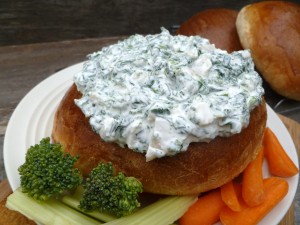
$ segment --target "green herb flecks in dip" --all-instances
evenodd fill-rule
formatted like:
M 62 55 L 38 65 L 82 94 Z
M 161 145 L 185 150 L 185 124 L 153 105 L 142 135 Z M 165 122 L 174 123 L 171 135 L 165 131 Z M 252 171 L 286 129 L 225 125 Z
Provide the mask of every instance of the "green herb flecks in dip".
M 143 36 L 135 35 L 90 55 L 81 72 L 74 77 L 78 90 L 84 95 L 74 102 L 80 107 L 85 116 L 90 118 L 90 123 L 94 131 L 98 133 L 103 140 L 115 142 L 122 146 L 126 145 L 132 150 L 145 153 L 147 161 L 157 158 L 173 155 L 186 150 L 190 142 L 207 142 L 218 136 L 226 137 L 240 132 L 249 122 L 251 110 L 261 103 L 263 93 L 262 80 L 254 69 L 254 65 L 249 51 L 240 51 L 229 54 L 225 51 L 215 48 L 209 41 L 198 36 L 171 36 L 167 30 L 163 29 L 160 34 Z

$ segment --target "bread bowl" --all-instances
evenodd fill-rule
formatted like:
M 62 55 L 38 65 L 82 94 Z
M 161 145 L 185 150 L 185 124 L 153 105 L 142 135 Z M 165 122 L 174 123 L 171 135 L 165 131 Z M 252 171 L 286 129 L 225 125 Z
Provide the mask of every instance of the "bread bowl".
M 182 23 L 176 33 L 189 36 L 192 35 L 198 35 L 204 38 L 206 38 L 218 48 L 226 50 L 229 52 L 237 51 L 242 49 L 236 29 L 235 25 L 238 11 L 230 9 L 222 8 L 214 8 L 210 9 L 204 10 L 196 14 Z
M 242 45 L 244 49 L 250 49 L 256 66 L 265 80 L 269 83 L 272 89 L 281 95 L 291 99 L 300 100 L 300 53 L 299 49 L 300 43 L 300 6 L 295 3 L 280 1 L 265 1 L 245 6 L 240 12 L 239 12 L 236 23 L 238 34 Z
M 52 138 L 54 142 L 59 142 L 63 145 L 66 152 L 80 156 L 77 166 L 85 176 L 100 162 L 112 162 L 117 171 L 121 171 L 128 176 L 133 176 L 139 179 L 143 183 L 144 191 L 157 194 L 176 195 L 183 195 L 196 194 L 210 190 L 218 187 L 239 175 L 243 171 L 250 161 L 254 159 L 261 145 L 263 133 L 266 125 L 266 108 L 265 103 L 262 97 L 261 81 L 253 69 L 253 65 L 245 52 L 240 52 L 239 57 L 247 57 L 249 65 L 249 75 L 250 73 L 257 78 L 257 85 L 252 85 L 261 97 L 252 108 L 249 114 L 249 123 L 242 127 L 241 131 L 229 135 L 226 131 L 222 136 L 218 135 L 211 140 L 193 141 L 187 147 L 187 149 L 182 149 L 174 154 L 172 152 L 161 157 L 146 158 L 148 152 L 138 152 L 128 148 L 129 145 L 117 143 L 100 137 L 103 132 L 95 132 L 96 127 L 91 127 L 91 122 L 92 115 L 87 116 L 86 111 L 79 107 L 78 101 L 85 96 L 80 90 L 81 76 L 79 81 L 70 88 L 61 102 L 56 112 L 52 134 Z M 91 58 L 84 68 L 86 69 L 95 64 Z M 172 42 L 172 37 L 167 34 L 162 34 L 164 39 L 168 37 L 167 43 Z M 226 123 L 222 129 L 231 129 L 232 124 Z M 206 51 L 210 52 L 210 47 L 206 46 L 202 53 Z M 209 125 L 204 117 L 204 127 Z M 168 112 L 165 116 L 160 115 L 156 118 L 167 116 L 172 113 Z M 100 53 L 95 53 L 92 57 L 98 57 Z M 243 94 L 238 96 L 232 94 L 240 100 Z M 222 118 L 215 123 L 225 122 Z M 98 94 L 107 91 L 102 88 Z M 91 90 L 89 90 L 87 96 L 91 96 Z M 121 106 L 123 107 L 121 111 L 125 111 L 126 106 Z M 228 54 L 221 50 L 220 54 Z M 93 87 L 99 85 L 92 82 Z M 126 91 L 134 92 L 133 88 Z M 102 50 L 112 51 L 110 48 Z M 83 73 L 86 75 L 91 75 L 91 73 Z M 153 35 L 148 38 L 153 40 Z M 143 40 L 145 37 L 137 37 Z M 185 37 L 177 37 L 186 40 Z M 194 40 L 193 37 L 188 40 Z M 95 71 L 94 68 L 89 71 Z M 113 106 L 118 104 L 114 102 Z M 129 38 L 130 43 L 133 41 Z M 108 57 L 104 53 L 104 57 Z

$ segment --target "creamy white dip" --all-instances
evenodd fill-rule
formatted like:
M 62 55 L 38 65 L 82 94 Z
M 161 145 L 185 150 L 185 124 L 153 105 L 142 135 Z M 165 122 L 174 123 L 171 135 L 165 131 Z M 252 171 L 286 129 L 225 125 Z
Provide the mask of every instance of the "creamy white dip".
M 207 142 L 218 136 L 227 137 L 239 132 L 248 125 L 251 110 L 261 103 L 263 91 L 261 78 L 254 69 L 254 65 L 249 51 L 240 51 L 229 54 L 225 51 L 215 48 L 209 41 L 198 36 L 173 36 L 163 28 L 161 34 L 143 36 L 139 35 L 132 36 L 125 40 L 89 55 L 81 72 L 74 76 L 74 81 L 79 91 L 83 94 L 82 98 L 75 100 L 76 104 L 89 119 L 92 129 L 101 136 L 102 140 L 114 142 L 138 152 L 145 153 L 147 161 L 157 158 L 174 155 L 180 152 L 186 151 L 191 142 Z

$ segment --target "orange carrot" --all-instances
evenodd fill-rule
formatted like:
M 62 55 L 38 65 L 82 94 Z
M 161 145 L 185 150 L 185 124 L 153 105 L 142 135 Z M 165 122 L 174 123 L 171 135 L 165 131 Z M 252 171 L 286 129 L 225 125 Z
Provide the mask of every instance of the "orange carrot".
M 239 224 L 248 225 L 255 225 L 281 201 L 288 192 L 288 183 L 284 179 L 277 177 L 272 177 L 264 180 L 264 189 L 266 198 L 264 202 L 258 206 L 254 207 L 250 207 L 245 204 L 241 197 L 240 201 L 242 209 L 240 212 L 236 212 L 232 211 L 229 207 L 224 207 L 221 212 L 220 219 L 223 225 L 241 225 Z
M 271 174 L 282 177 L 289 177 L 293 176 L 299 172 L 299 170 L 294 163 L 287 154 L 280 143 L 278 139 L 271 129 L 267 128 L 266 129 L 264 135 L 263 143 L 265 148 L 265 152 Z
M 204 195 L 199 197 L 198 199 L 188 210 L 181 218 L 179 221 L 181 225 L 210 225 L 215 223 L 219 221 L 220 212 L 221 210 L 225 205 L 221 198 L 221 194 L 219 189 L 218 189 L 211 191 Z
M 252 207 L 256 206 L 260 204 L 264 201 L 265 197 L 263 186 L 262 166 L 264 158 L 264 149 L 261 147 L 257 156 L 256 159 L 251 162 L 250 163 L 246 168 L 243 173 L 242 190 L 242 195 L 245 202 L 248 206 Z
M 242 193 L 241 189 L 242 189 L 241 185 L 242 187 L 241 183 L 235 182 L 233 182 L 233 187 L 234 185 L 235 192 L 238 198 L 240 198 L 240 197 Z
M 232 181 L 231 181 L 221 186 L 220 191 L 221 189 L 221 195 L 222 199 L 224 202 L 231 210 L 236 211 L 240 211 L 241 209 L 241 207 L 238 198 L 237 193 L 236 193 L 234 185 Z

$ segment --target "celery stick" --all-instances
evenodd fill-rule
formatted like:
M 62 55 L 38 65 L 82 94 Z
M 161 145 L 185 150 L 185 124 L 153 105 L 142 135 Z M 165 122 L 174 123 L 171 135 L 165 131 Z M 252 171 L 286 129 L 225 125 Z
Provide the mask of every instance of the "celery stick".
M 83 213 L 94 218 L 104 222 L 108 222 L 116 219 L 118 218 L 114 216 L 107 213 L 105 213 L 98 211 L 86 212 L 81 210 L 78 206 L 80 201 L 77 196 L 73 195 L 74 196 L 65 196 L 62 198 L 62 202 L 71 207 L 82 212 Z
M 98 225 L 102 223 L 93 219 L 67 206 L 58 200 L 50 199 L 44 202 L 39 202 L 29 197 L 18 188 L 14 193 L 10 195 L 7 199 L 6 207 L 12 210 L 17 211 L 29 218 L 39 223 L 46 225 Z
M 167 197 L 156 202 L 128 216 L 117 219 L 104 224 L 107 225 L 147 225 L 151 224 L 160 225 L 168 225 L 173 223 L 181 217 L 193 203 L 197 200 L 197 196 L 170 196 L 172 197 Z

